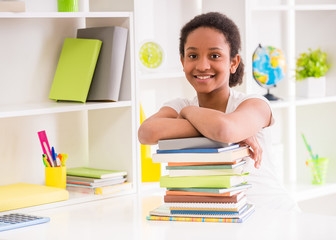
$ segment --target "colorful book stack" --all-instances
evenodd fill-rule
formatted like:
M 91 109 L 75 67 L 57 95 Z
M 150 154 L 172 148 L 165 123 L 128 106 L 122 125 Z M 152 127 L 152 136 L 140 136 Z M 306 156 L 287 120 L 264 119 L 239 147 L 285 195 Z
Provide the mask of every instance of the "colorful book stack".
M 79 167 L 75 168 L 69 168 L 67 171 L 67 181 L 66 179 L 67 190 L 75 192 L 86 193 L 90 194 L 103 195 L 110 194 L 118 192 L 122 190 L 126 190 L 131 188 L 131 183 L 127 183 L 127 172 L 123 171 L 112 170 L 100 169 L 84 167 Z
M 163 205 L 149 212 L 148 220 L 169 221 L 226 222 L 239 223 L 245 221 L 254 211 L 254 205 L 247 203 L 246 190 L 252 186 L 245 181 L 244 165 L 246 162 L 243 158 L 248 157 L 249 153 L 248 147 L 241 147 L 237 144 L 229 144 L 216 142 L 204 137 L 198 137 L 196 138 L 185 138 L 165 140 L 159 141 L 157 153 L 152 156 L 153 162 L 166 163 L 169 175 L 161 176 L 160 181 L 160 187 L 164 187 L 167 189 L 164 199 Z

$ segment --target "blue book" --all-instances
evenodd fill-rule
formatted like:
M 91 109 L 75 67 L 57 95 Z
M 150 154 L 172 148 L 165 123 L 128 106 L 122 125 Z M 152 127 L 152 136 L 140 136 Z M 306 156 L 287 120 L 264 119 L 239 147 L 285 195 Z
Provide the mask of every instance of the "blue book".
M 242 208 L 237 211 L 218 210 L 195 210 L 197 209 L 191 210 L 170 210 L 171 214 L 182 215 L 231 215 L 237 217 L 241 214 L 248 208 L 248 204 L 245 204 Z
M 199 148 L 181 149 L 163 150 L 159 150 L 159 148 L 156 152 L 159 154 L 166 153 L 215 153 L 222 152 L 238 148 L 239 146 L 239 144 L 234 144 L 227 147 L 213 148 Z

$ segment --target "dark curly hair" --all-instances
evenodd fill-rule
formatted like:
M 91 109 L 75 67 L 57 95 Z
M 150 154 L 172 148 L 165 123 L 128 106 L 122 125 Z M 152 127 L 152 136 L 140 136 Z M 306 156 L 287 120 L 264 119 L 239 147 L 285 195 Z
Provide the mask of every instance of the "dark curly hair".
M 223 14 L 216 12 L 211 12 L 202 14 L 195 17 L 190 21 L 183 26 L 180 33 L 180 43 L 179 47 L 180 55 L 184 58 L 184 49 L 187 38 L 191 32 L 200 27 L 207 27 L 215 29 L 222 33 L 226 39 L 230 47 L 230 58 L 236 56 L 241 48 L 241 42 L 239 30 L 237 26 L 233 21 Z M 234 74 L 230 74 L 229 84 L 230 88 L 241 84 L 243 80 L 244 70 L 244 65 L 241 58 L 240 63 Z

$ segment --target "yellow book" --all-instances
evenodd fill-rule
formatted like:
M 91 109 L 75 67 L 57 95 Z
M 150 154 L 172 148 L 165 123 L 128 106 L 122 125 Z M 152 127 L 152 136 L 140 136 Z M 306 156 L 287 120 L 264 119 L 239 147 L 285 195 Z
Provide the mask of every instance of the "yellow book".
M 128 190 L 132 188 L 132 184 L 128 182 L 124 182 L 126 183 L 119 184 L 108 186 L 99 187 L 95 188 L 95 194 L 98 195 L 105 195 L 115 193 L 121 191 Z
M 142 182 L 157 182 L 160 180 L 161 172 L 161 164 L 159 163 L 154 163 L 152 162 L 151 153 L 151 146 L 149 145 L 141 145 L 141 166 Z M 142 105 L 140 105 L 140 123 L 141 123 L 146 119 Z
M 69 193 L 64 189 L 33 184 L 25 183 L 18 183 L 16 184 L 12 184 L 8 185 L 0 186 L 0 212 L 5 211 L 44 204 L 66 200 L 69 198 Z

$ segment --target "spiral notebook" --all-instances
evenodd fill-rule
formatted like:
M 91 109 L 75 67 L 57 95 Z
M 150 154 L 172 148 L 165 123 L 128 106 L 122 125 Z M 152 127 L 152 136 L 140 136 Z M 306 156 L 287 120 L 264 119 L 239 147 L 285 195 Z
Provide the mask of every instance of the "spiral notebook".
M 195 213 L 191 214 L 171 213 L 170 206 L 164 204 L 159 207 L 149 212 L 149 216 L 146 217 L 147 220 L 162 221 L 175 221 L 208 222 L 222 222 L 241 223 L 245 221 L 255 211 L 255 207 L 251 204 L 247 204 L 243 212 L 239 214 L 199 214 Z
M 172 202 L 166 203 L 165 202 L 166 206 L 170 207 L 170 210 L 185 210 L 206 211 L 239 211 L 245 206 L 247 202 L 246 197 L 241 198 L 237 203 L 207 203 L 209 202 L 202 203 L 195 203 L 191 202 L 187 203 L 181 202 Z

